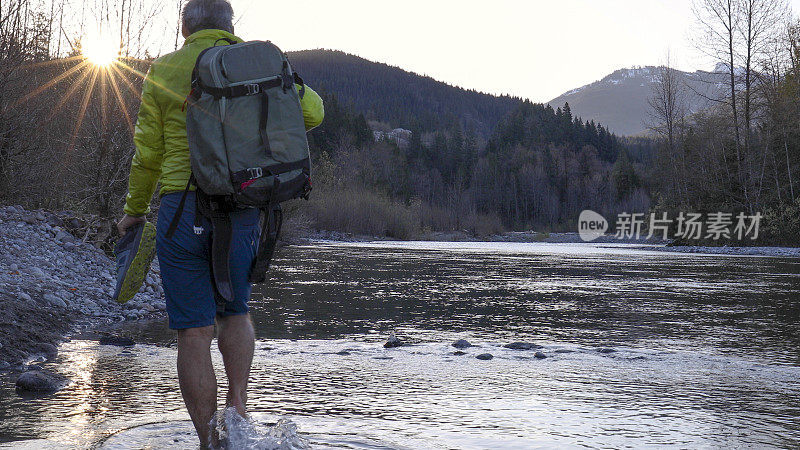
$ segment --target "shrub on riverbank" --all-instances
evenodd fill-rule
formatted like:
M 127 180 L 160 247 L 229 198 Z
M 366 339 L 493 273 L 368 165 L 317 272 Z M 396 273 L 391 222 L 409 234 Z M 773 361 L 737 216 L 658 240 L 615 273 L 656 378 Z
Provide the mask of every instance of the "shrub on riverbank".
M 800 246 L 800 197 L 794 203 L 786 203 L 775 207 L 767 208 L 764 213 L 764 225 L 762 235 L 760 241 L 765 245 L 796 246 Z
M 464 231 L 474 236 L 487 236 L 502 233 L 504 230 L 499 218 L 474 212 L 459 213 L 455 210 L 432 206 L 418 200 L 405 204 L 389 197 L 354 185 L 350 188 L 319 192 L 315 193 L 306 212 L 299 212 L 309 217 L 310 229 L 344 232 L 362 235 L 403 239 L 411 239 L 433 231 Z

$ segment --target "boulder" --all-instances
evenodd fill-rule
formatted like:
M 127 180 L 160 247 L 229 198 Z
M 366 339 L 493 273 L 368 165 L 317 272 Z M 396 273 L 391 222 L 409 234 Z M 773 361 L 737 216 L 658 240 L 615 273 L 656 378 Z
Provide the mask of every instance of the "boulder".
M 526 350 L 539 349 L 543 347 L 536 344 L 524 342 L 514 342 L 504 345 L 505 348 L 516 350 Z
M 63 376 L 42 370 L 29 370 L 20 375 L 16 382 L 16 390 L 20 393 L 53 393 L 63 388 L 66 383 L 67 379 Z
M 536 353 L 535 351 L 534 357 L 537 359 L 544 359 L 548 357 L 542 352 L 538 351 Z
M 601 348 L 597 349 L 598 352 L 604 354 L 615 353 L 616 351 L 615 349 L 609 348 Z
M 42 342 L 42 343 L 35 344 L 32 348 L 32 353 L 45 355 L 45 358 L 50 359 L 56 356 L 58 352 L 57 348 L 54 344 L 46 343 Z
M 72 218 L 67 219 L 65 223 L 67 227 L 73 230 L 77 230 L 83 226 L 82 222 L 77 218 L 74 217 Z
M 50 293 L 46 293 L 43 297 L 47 302 L 54 306 L 62 308 L 66 308 L 68 306 L 67 305 L 64 301 L 64 300 L 55 295 Z
M 393 334 L 392 334 L 384 345 L 384 348 L 393 348 L 403 346 L 404 344 L 402 341 Z
M 476 356 L 476 359 L 483 360 L 489 360 L 493 359 L 493 355 L 489 353 L 484 353 Z
M 452 355 L 457 356 L 467 355 L 466 354 L 466 352 L 464 352 L 459 350 L 459 351 L 452 352 Z
M 67 232 L 63 231 L 58 231 L 55 237 L 55 239 L 63 243 L 74 243 L 75 239 L 75 237 L 71 234 Z
M 459 339 L 452 344 L 453 347 L 460 349 L 468 348 L 473 346 L 472 344 L 467 341 L 463 339 Z

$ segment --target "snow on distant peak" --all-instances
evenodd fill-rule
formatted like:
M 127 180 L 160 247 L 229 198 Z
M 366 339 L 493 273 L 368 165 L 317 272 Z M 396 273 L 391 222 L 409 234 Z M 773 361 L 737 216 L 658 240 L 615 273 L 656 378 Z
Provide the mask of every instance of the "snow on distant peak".
M 713 71 L 715 73 L 724 73 L 728 72 L 728 68 L 729 66 L 727 63 L 719 62 L 715 65 L 715 67 Z
M 624 80 L 642 78 L 649 79 L 655 77 L 658 71 L 656 67 L 648 66 L 643 67 L 639 66 L 633 66 L 635 67 L 620 69 L 615 71 L 601 80 L 601 82 L 607 82 L 617 84 Z
M 640 76 L 646 76 L 651 74 L 651 67 L 635 66 L 631 68 L 623 69 L 621 75 L 625 78 L 632 78 Z
M 713 73 L 721 73 L 725 74 L 729 73 L 729 69 L 730 65 L 724 62 L 718 62 L 715 66 Z M 741 67 L 736 67 L 733 73 L 737 76 L 743 76 L 746 72 L 745 68 Z
M 564 97 L 573 95 L 578 93 L 585 89 L 588 85 L 584 86 L 583 86 L 570 90 L 563 94 Z

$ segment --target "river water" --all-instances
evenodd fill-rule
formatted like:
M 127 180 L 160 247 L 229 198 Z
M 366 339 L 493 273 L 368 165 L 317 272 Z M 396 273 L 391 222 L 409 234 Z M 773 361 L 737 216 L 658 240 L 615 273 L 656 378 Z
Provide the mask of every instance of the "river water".
M 269 285 L 258 288 L 252 303 L 257 340 L 249 401 L 254 426 L 270 442 L 303 440 L 312 448 L 409 449 L 645 447 L 798 448 L 800 440 L 800 259 L 675 254 L 637 249 L 624 245 L 481 243 L 377 242 L 373 243 L 324 243 L 283 249 L 274 264 Z M 42 365 L 71 378 L 66 389 L 46 398 L 24 399 L 13 392 L 12 374 L 0 376 L 0 443 L 0 447 L 57 448 L 193 448 L 195 441 L 176 382 L 174 336 L 161 321 L 125 330 L 140 343 L 128 349 L 98 345 L 94 340 L 76 338 L 62 345 L 57 359 Z M 545 359 L 534 357 L 535 350 L 514 350 L 502 347 L 513 340 L 537 343 Z M 381 345 L 392 332 L 410 345 L 387 350 Z M 450 343 L 463 338 L 476 345 L 458 356 Z M 489 361 L 474 358 L 482 352 L 495 356 Z M 215 363 L 219 378 L 224 379 L 219 357 Z

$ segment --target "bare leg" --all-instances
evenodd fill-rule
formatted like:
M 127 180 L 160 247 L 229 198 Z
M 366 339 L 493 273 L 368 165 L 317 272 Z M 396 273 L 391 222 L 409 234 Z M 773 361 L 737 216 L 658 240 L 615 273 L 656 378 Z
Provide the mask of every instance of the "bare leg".
M 218 347 L 222 354 L 229 385 L 226 401 L 226 406 L 235 406 L 239 414 L 243 416 L 246 414 L 247 386 L 254 350 L 254 331 L 249 315 L 238 315 L 222 318 L 218 317 L 219 332 L 218 337 Z
M 209 447 L 212 438 L 209 424 L 217 408 L 217 385 L 211 358 L 210 347 L 214 332 L 214 326 L 187 329 L 178 331 L 178 354 L 177 363 L 179 382 L 182 395 L 190 416 L 193 422 L 203 448 Z

